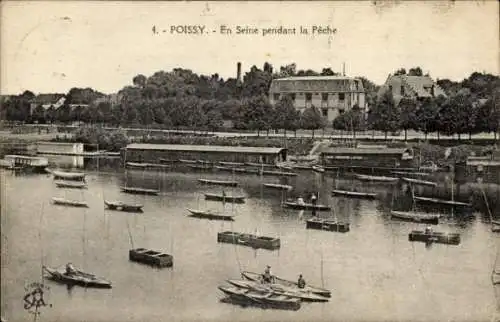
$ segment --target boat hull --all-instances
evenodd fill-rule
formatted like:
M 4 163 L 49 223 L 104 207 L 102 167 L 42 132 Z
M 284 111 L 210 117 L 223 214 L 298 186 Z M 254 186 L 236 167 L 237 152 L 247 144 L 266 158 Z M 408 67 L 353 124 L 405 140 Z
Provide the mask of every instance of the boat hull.
M 293 202 L 284 202 L 283 205 L 284 207 L 293 209 L 302 210 L 311 210 L 315 209 L 317 211 L 327 211 L 331 210 L 331 207 L 324 205 L 316 205 L 305 203 L 304 204 L 300 204 Z
M 218 243 L 228 243 L 246 246 L 251 247 L 257 249 L 265 249 L 272 250 L 279 249 L 281 245 L 279 238 L 260 236 L 249 234 L 227 231 L 218 233 L 217 238 Z
M 423 231 L 419 231 L 413 230 L 409 235 L 409 241 L 416 241 L 428 243 L 434 243 L 432 242 L 438 243 L 456 245 L 460 245 L 460 235 L 455 233 L 449 233 L 435 232 L 427 233 Z
M 297 310 L 302 306 L 300 300 L 284 296 L 276 295 L 271 292 L 253 292 L 253 291 L 232 286 L 230 287 L 220 286 L 218 287 L 225 295 L 229 296 L 223 302 L 245 305 L 249 305 L 261 307 L 265 309 L 269 308 L 272 309 Z
M 345 233 L 350 231 L 350 224 L 348 223 L 343 223 L 335 221 L 330 220 L 318 219 L 310 219 L 306 221 L 306 228 L 309 229 L 324 230 L 326 231 L 337 232 Z
M 391 219 L 394 219 L 402 221 L 413 222 L 429 224 L 438 225 L 440 216 L 438 215 L 431 215 L 408 212 L 392 211 L 391 214 Z
M 214 194 L 205 194 L 205 198 L 206 200 L 217 201 L 233 203 L 238 203 L 242 204 L 245 203 L 245 197 L 243 196 L 226 196 Z
M 289 185 L 273 184 L 266 183 L 268 184 L 263 184 L 264 187 L 271 189 L 279 190 L 290 191 L 294 188 L 293 187 Z
M 217 220 L 234 221 L 234 216 L 226 214 L 200 210 L 186 209 L 191 213 L 190 217 L 200 218 L 204 219 Z
M 168 254 L 157 251 L 152 250 L 143 248 L 137 248 L 129 250 L 129 260 L 135 262 L 148 265 L 162 268 L 165 267 L 173 267 L 173 256 Z
M 313 286 L 307 285 L 303 290 L 328 298 L 331 297 L 331 291 L 326 289 Z M 298 284 L 296 282 L 284 279 L 274 275 L 274 282 L 284 286 L 298 288 Z M 253 272 L 245 271 L 242 272 L 242 276 L 247 279 L 253 281 L 258 281 L 262 278 L 262 274 L 260 274 Z
M 378 176 L 374 176 L 359 174 L 355 174 L 354 177 L 358 180 L 367 182 L 380 183 L 384 183 L 393 184 L 398 182 L 400 178 L 388 177 Z
M 131 205 L 119 202 L 114 202 L 104 201 L 105 204 L 109 210 L 113 210 L 127 212 L 135 212 L 137 213 L 142 212 L 143 205 Z
M 76 201 L 71 200 L 67 200 L 60 198 L 52 198 L 53 203 L 57 205 L 71 206 L 74 207 L 82 207 L 87 208 L 88 206 L 86 202 Z
M 87 274 L 78 272 L 77 274 L 69 276 L 60 271 L 56 269 L 44 266 L 43 268 L 46 273 L 48 273 L 48 278 L 54 281 L 70 285 L 77 285 L 86 287 L 101 288 L 112 288 L 112 283 L 104 279 L 95 277 L 91 274 Z
M 332 195 L 337 196 L 347 197 L 351 198 L 364 199 L 372 200 L 376 199 L 377 195 L 378 194 L 372 193 L 368 193 L 351 191 L 339 190 L 332 190 Z
M 150 189 L 136 188 L 126 187 L 122 187 L 120 188 L 122 192 L 132 194 L 151 195 L 158 195 L 160 191 L 158 190 Z
M 70 182 L 55 182 L 55 185 L 59 188 L 79 189 L 87 189 L 87 185 L 85 183 L 75 182 L 74 183 Z
M 56 180 L 58 179 L 69 180 L 80 181 L 84 181 L 85 179 L 86 174 L 84 173 L 77 173 L 65 172 L 53 170 L 49 172 L 51 172 Z
M 198 182 L 202 184 L 211 185 L 216 185 L 223 186 L 234 187 L 238 186 L 238 182 L 234 181 L 228 181 L 214 180 L 202 179 L 198 179 Z

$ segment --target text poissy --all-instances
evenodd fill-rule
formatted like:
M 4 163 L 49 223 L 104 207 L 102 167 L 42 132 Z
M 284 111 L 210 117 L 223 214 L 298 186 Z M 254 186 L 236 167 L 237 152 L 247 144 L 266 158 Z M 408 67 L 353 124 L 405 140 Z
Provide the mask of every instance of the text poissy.
M 202 34 L 205 32 L 206 26 L 200 25 L 174 25 L 170 26 L 170 33 L 173 34 Z

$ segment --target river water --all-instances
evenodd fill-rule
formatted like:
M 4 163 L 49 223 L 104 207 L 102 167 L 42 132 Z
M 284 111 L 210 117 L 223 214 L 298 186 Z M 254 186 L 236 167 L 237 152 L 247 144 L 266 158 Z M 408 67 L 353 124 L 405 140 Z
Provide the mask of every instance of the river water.
M 281 209 L 280 204 L 285 197 L 282 192 L 263 190 L 259 176 L 239 175 L 233 178 L 241 183 L 233 192 L 246 194 L 246 204 L 226 205 L 227 211 L 233 211 L 236 216 L 234 223 L 188 218 L 186 208 L 204 207 L 222 209 L 222 204 L 204 200 L 202 192 L 221 192 L 221 187 L 201 187 L 196 183 L 199 178 L 226 180 L 233 179 L 231 174 L 207 174 L 182 171 L 169 172 L 115 171 L 100 172 L 87 170 L 89 190 L 59 189 L 48 175 L 14 175 L 5 171 L 2 175 L 2 233 L 1 312 L 8 321 L 33 321 L 33 315 L 23 308 L 26 284 L 41 280 L 41 265 L 60 266 L 70 261 L 77 267 L 112 280 L 113 288 L 108 290 L 71 288 L 49 281 L 44 282 L 49 288 L 44 294 L 44 301 L 53 305 L 42 308 L 37 321 L 410 321 L 491 321 L 498 312 L 497 291 L 492 285 L 490 277 L 495 261 L 498 238 L 478 213 L 473 220 L 456 222 L 453 216 L 435 230 L 460 233 L 462 241 L 458 246 L 437 244 L 427 247 L 422 243 L 408 242 L 408 233 L 414 229 L 422 229 L 421 225 L 391 221 L 387 216 L 391 202 L 356 200 L 328 196 L 336 178 L 305 172 L 292 179 L 264 178 L 265 182 L 292 184 L 295 188 L 287 197 L 307 196 L 313 191 L 320 191 L 319 202 L 333 205 L 334 214 L 322 213 L 351 221 L 351 231 L 346 234 L 306 229 L 304 219 L 310 216 L 309 212 Z M 227 279 L 240 277 L 241 270 L 261 272 L 269 264 L 274 274 L 295 280 L 300 272 L 309 284 L 332 289 L 332 297 L 329 303 L 303 303 L 300 311 L 284 311 L 247 308 L 219 302 L 223 296 L 217 288 Z M 225 229 L 281 237 L 281 249 L 275 251 L 259 250 L 228 244 L 217 243 L 217 233 Z M 128 261 L 128 250 L 133 247 L 144 247 L 167 252 L 174 256 L 174 268 L 156 269 Z M 144 203 L 144 214 L 133 214 L 104 210 L 103 199 Z M 119 185 L 161 189 L 161 196 L 144 196 L 126 195 L 120 192 Z M 56 196 L 88 201 L 88 209 L 62 207 L 51 204 L 51 198 Z M 371 190 L 385 193 L 387 201 L 393 198 L 391 188 L 371 185 Z

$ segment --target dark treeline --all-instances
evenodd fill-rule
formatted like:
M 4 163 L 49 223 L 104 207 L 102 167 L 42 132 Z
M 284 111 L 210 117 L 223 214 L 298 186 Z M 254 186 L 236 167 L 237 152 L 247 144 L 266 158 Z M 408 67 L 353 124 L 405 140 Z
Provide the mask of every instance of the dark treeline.
M 261 70 L 254 65 L 240 80 L 235 78 L 221 79 L 217 73 L 210 76 L 196 74 L 190 70 L 177 68 L 169 72 L 159 71 L 148 77 L 139 74 L 132 79 L 132 84 L 120 90 L 114 99 L 90 88 L 74 88 L 69 91 L 62 106 L 43 107 L 30 90 L 16 96 L 4 97 L 0 109 L 0 119 L 30 123 L 69 123 L 78 122 L 119 126 L 216 131 L 222 128 L 225 121 L 231 121 L 233 129 L 242 130 L 265 131 L 280 129 L 293 132 L 299 129 L 318 130 L 329 126 L 346 131 L 375 130 L 386 132 L 412 129 L 426 134 L 437 131 L 443 134 L 470 134 L 480 132 L 495 132 L 499 130 L 500 116 L 498 100 L 500 95 L 499 77 L 493 75 L 476 73 L 461 82 L 454 82 L 446 79 L 436 81 L 448 94 L 447 98 L 440 97 L 418 101 L 403 99 L 397 107 L 389 94 L 376 97 L 379 87 L 364 77 L 360 77 L 366 90 L 369 113 L 364 115 L 362 109 L 355 108 L 341 115 L 330 124 L 321 115 L 320 111 L 313 106 L 300 113 L 294 108 L 292 98 L 285 96 L 274 107 L 269 103 L 268 93 L 271 82 L 274 78 L 296 76 L 339 75 L 329 68 L 323 68 L 321 72 L 310 70 L 297 70 L 295 63 L 283 67 L 276 71 L 266 62 Z M 408 74 L 421 75 L 421 68 L 411 68 Z M 407 73 L 401 68 L 396 73 Z

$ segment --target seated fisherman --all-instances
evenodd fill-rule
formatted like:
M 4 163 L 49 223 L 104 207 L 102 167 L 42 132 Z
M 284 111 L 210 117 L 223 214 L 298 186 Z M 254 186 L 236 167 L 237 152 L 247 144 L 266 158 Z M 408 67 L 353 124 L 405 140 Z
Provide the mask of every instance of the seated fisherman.
M 66 265 L 66 269 L 65 274 L 67 275 L 71 275 L 75 273 L 76 273 L 76 271 L 72 264 L 73 263 L 69 263 Z
M 305 288 L 306 283 L 302 275 L 303 274 L 300 274 L 298 280 L 298 287 L 302 289 Z
M 263 279 L 263 283 L 272 283 L 272 278 L 273 280 L 270 269 L 271 267 L 268 265 L 266 268 L 262 277 Z

